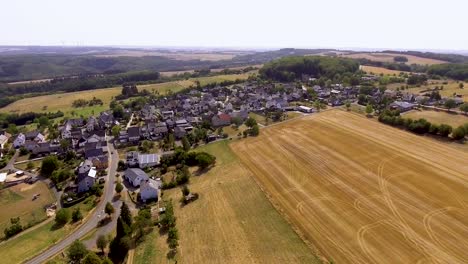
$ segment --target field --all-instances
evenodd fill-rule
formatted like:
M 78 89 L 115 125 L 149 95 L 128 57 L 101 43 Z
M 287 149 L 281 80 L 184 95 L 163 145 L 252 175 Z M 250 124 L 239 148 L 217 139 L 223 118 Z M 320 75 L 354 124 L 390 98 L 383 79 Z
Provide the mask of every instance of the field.
M 356 114 L 338 110 L 331 110 L 261 130 L 260 137 L 234 142 L 231 146 L 243 163 L 254 175 L 259 184 L 270 196 L 273 202 L 288 218 L 306 240 L 316 247 L 322 255 L 339 263 L 465 263 L 468 258 L 468 195 L 468 162 L 468 154 L 437 141 L 419 136 L 384 125 Z
M 422 111 L 411 111 L 404 114 L 405 117 L 415 119 L 423 118 L 427 120 L 432 123 L 438 124 L 442 124 L 442 123 L 450 125 L 454 127 L 455 127 L 468 123 L 468 116 L 464 115 L 456 114 L 455 113 L 451 114 L 448 113 L 443 111 L 438 111 L 424 110 Z
M 32 185 L 26 184 L 20 184 L 0 191 L 0 229 L 3 237 L 3 230 L 10 225 L 10 218 L 16 217 L 20 217 L 21 223 L 23 226 L 30 222 L 35 223 L 44 220 L 46 217 L 44 206 L 55 202 L 53 195 L 45 184 L 41 182 L 38 182 Z M 33 201 L 32 198 L 36 194 L 40 194 L 40 197 Z
M 200 199 L 182 208 L 180 204 L 181 193 L 179 188 L 164 191 L 164 199 L 173 199 L 180 239 L 180 246 L 177 261 L 181 263 L 317 263 L 318 261 L 312 252 L 275 209 L 255 183 L 251 173 L 242 165 L 236 156 L 228 147 L 228 141 L 222 141 L 204 146 L 196 150 L 209 152 L 217 156 L 217 165 L 204 175 L 192 177 L 189 186 L 192 192 L 200 193 Z M 166 258 L 167 249 L 166 236 L 161 236 L 154 230 L 135 251 L 134 263 L 174 263 Z
M 355 53 L 353 54 L 346 54 L 341 56 L 351 58 L 357 59 L 362 58 L 374 61 L 385 62 L 394 62 L 394 57 L 397 56 L 404 56 L 408 58 L 408 62 L 405 63 L 408 64 L 414 64 L 429 65 L 447 63 L 444 61 L 434 59 L 418 57 L 413 55 L 405 55 L 390 53 Z
M 121 87 L 116 87 L 112 88 L 100 89 L 68 93 L 61 93 L 22 99 L 0 109 L 0 112 L 18 113 L 31 112 L 54 112 L 59 110 L 65 113 L 66 116 L 70 116 L 73 112 L 77 116 L 81 115 L 86 116 L 96 114 L 109 108 L 109 104 L 115 96 L 121 93 Z M 183 89 L 187 88 L 191 85 L 195 85 L 195 81 L 199 80 L 201 85 L 204 85 L 215 82 L 220 82 L 226 80 L 247 79 L 249 74 L 234 75 L 223 75 L 206 77 L 194 78 L 182 81 L 177 81 L 164 83 L 143 85 L 138 86 L 139 90 L 146 89 L 151 92 L 156 91 L 160 94 L 164 94 L 170 91 L 173 92 L 177 92 Z M 90 100 L 94 97 L 101 99 L 105 105 L 99 106 L 77 108 L 73 108 L 72 105 L 73 101 L 80 99 Z
M 427 91 L 428 89 L 432 89 L 437 86 L 439 87 L 443 86 L 443 90 L 439 90 L 439 93 L 444 97 L 451 97 L 455 93 L 459 95 L 462 95 L 465 102 L 468 102 L 468 83 L 464 83 L 464 89 L 459 89 L 459 82 L 452 80 L 429 80 L 426 85 L 422 85 L 419 87 L 410 87 L 407 91 L 414 93 L 419 93 Z M 402 83 L 389 84 L 388 87 L 390 89 L 395 89 L 399 88 L 403 85 L 406 85 Z
M 402 71 L 392 70 L 381 67 L 377 67 L 371 66 L 362 65 L 361 68 L 364 71 L 369 74 L 374 74 L 378 75 L 382 74 L 387 75 L 394 75 L 398 76 Z

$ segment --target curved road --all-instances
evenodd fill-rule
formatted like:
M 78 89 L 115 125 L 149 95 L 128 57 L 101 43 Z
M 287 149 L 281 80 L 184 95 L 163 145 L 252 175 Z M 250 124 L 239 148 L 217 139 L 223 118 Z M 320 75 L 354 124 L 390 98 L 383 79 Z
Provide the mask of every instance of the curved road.
M 109 168 L 108 175 L 104 189 L 104 193 L 100 202 L 93 213 L 84 220 L 87 221 L 83 224 L 71 234 L 56 244 L 50 247 L 46 250 L 40 254 L 34 257 L 25 263 L 30 264 L 35 264 L 42 263 L 46 261 L 50 258 L 64 250 L 67 247 L 73 242 L 78 239 L 85 235 L 89 232 L 96 227 L 102 216 L 104 216 L 104 212 L 105 204 L 112 201 L 114 194 L 114 184 L 117 167 L 119 158 L 117 152 L 112 144 L 108 141 L 109 164 Z

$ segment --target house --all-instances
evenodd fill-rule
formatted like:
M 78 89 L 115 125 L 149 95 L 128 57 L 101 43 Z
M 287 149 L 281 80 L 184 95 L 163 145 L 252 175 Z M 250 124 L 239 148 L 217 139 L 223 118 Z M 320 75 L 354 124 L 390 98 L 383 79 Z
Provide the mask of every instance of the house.
M 92 149 L 89 149 L 85 150 L 85 158 L 87 159 L 96 158 L 94 157 L 104 156 L 103 149 L 101 148 L 96 148 Z
M 92 162 L 90 160 L 86 160 L 80 164 L 78 168 L 77 185 L 78 183 L 78 193 L 85 192 L 87 191 L 95 184 L 97 172 L 95 168 L 92 166 Z
M 126 170 L 124 174 L 124 179 L 125 179 L 134 187 L 139 187 L 142 182 L 144 181 L 148 181 L 150 179 L 149 178 L 146 173 L 142 170 L 138 168 L 130 168 Z
M 9 136 L 9 135 L 5 133 L 5 134 L 0 135 L 0 150 L 3 150 L 10 137 Z
M 140 139 L 140 127 L 129 127 L 127 130 L 128 140 L 129 142 L 133 142 L 134 143 L 139 141 Z
M 140 197 L 143 202 L 145 202 L 149 200 L 157 199 L 158 197 L 159 182 L 156 181 L 152 179 L 148 179 L 150 180 L 144 181 L 142 182 L 140 188 Z
M 138 157 L 138 164 L 140 168 L 152 167 L 156 166 L 160 164 L 160 156 L 156 154 L 139 154 Z
M 25 135 L 22 133 L 20 133 L 16 138 L 13 143 L 13 145 L 15 148 L 19 148 L 25 145 L 26 139 Z
M 212 117 L 211 122 L 213 127 L 218 127 L 227 126 L 231 124 L 231 116 L 227 114 L 223 113 L 216 115 Z
M 133 167 L 138 165 L 138 160 L 139 152 L 135 151 L 130 151 L 132 152 L 127 152 L 126 157 L 126 162 L 129 167 Z
M 89 132 L 94 131 L 94 130 L 99 128 L 98 124 L 98 120 L 93 116 L 90 116 L 87 121 L 86 126 L 86 130 Z
M 186 133 L 187 133 L 185 128 L 183 127 L 178 126 L 174 128 L 174 135 L 176 139 L 180 139 L 186 135 Z
M 113 126 L 115 120 L 113 115 L 111 114 L 113 113 L 106 112 L 102 112 L 99 117 L 99 123 L 101 127 L 109 128 Z
M 396 101 L 392 103 L 388 106 L 393 110 L 397 110 L 401 112 L 405 112 L 411 110 L 412 110 L 415 105 L 411 103 L 400 101 Z
M 312 113 L 313 111 L 313 109 L 309 107 L 305 106 L 301 106 L 303 105 L 299 106 L 298 105 L 297 110 L 304 113 Z
M 174 112 L 171 110 L 167 111 L 162 111 L 161 113 L 162 117 L 164 120 L 169 119 L 174 117 Z
M 108 168 L 108 160 L 107 156 L 106 156 L 102 155 L 104 156 L 99 156 L 90 158 L 91 161 L 94 168 L 95 167 L 98 171 L 102 171 Z
M 28 140 L 38 142 L 44 142 L 45 140 L 45 136 L 40 133 L 40 132 L 36 130 L 34 131 L 28 132 L 25 134 L 24 135 L 26 140 Z

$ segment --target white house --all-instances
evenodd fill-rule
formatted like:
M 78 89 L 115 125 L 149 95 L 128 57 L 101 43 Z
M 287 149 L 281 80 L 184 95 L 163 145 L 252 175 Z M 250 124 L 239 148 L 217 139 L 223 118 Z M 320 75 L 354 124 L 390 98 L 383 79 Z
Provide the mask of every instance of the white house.
M 144 181 L 142 182 L 140 188 L 140 196 L 142 201 L 145 202 L 148 200 L 155 199 L 157 199 L 158 195 L 159 183 L 156 181 L 152 179 L 148 179 L 150 180 Z
M 24 134 L 22 133 L 20 133 L 15 140 L 14 139 L 13 145 L 15 148 L 19 148 L 23 146 L 24 146 L 25 142 L 26 142 L 26 138 Z
M 130 168 L 126 170 L 124 174 L 124 178 L 130 183 L 131 183 L 133 187 L 137 187 L 140 186 L 143 181 L 145 181 L 149 180 L 149 178 L 146 173 L 142 170 L 137 168 Z
M 8 137 L 5 135 L 0 135 L 0 150 L 3 150 L 5 146 L 8 141 L 9 137 Z

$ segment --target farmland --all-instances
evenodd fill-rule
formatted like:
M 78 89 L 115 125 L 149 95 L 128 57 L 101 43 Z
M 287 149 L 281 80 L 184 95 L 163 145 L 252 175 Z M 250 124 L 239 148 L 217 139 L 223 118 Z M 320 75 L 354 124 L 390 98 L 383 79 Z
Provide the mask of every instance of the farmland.
M 465 88 L 460 90 L 459 86 L 459 82 L 452 80 L 433 80 L 431 79 L 424 85 L 417 87 L 409 87 L 408 91 L 412 93 L 422 93 L 426 92 L 430 89 L 437 87 L 443 87 L 443 89 L 439 91 L 440 95 L 446 97 L 450 97 L 454 94 L 462 95 L 464 100 L 464 101 L 468 102 L 468 83 L 464 83 Z M 389 89 L 396 89 L 401 87 L 405 83 L 395 83 L 388 86 Z
M 228 141 L 222 141 L 201 147 L 196 150 L 209 152 L 217 157 L 216 166 L 206 173 L 199 176 L 192 177 L 189 186 L 192 192 L 200 193 L 200 199 L 184 207 L 180 206 L 181 193 L 179 188 L 171 190 L 164 191 L 164 199 L 173 199 L 180 239 L 180 247 L 176 258 L 179 263 L 317 263 L 318 261 L 312 252 L 275 209 L 255 183 L 251 173 L 242 165 L 237 157 L 228 147 Z M 134 263 L 170 263 L 166 257 L 167 249 L 166 240 L 167 236 L 161 236 L 154 230 L 147 238 L 145 242 L 136 249 Z
M 414 64 L 429 65 L 447 63 L 444 61 L 434 59 L 418 57 L 413 55 L 406 55 L 408 54 L 403 55 L 391 53 L 354 53 L 352 54 L 341 55 L 344 57 L 359 59 L 361 58 L 366 59 L 373 61 L 384 62 L 394 62 L 394 57 L 397 56 L 403 56 L 408 58 L 408 62 L 405 63 L 409 65 Z
M 259 184 L 268 194 L 272 201 L 309 242 L 324 256 L 338 263 L 395 263 L 395 259 L 400 263 L 464 263 L 468 257 L 466 238 L 468 234 L 468 180 L 466 176 L 468 172 L 468 154 L 439 142 L 402 131 L 355 114 L 339 110 L 333 110 L 295 120 L 262 130 L 259 137 L 234 142 L 231 146 L 242 162 L 254 175 Z
M 448 113 L 443 111 L 436 111 L 426 110 L 428 111 L 422 110 L 424 111 L 412 111 L 404 114 L 405 117 L 414 119 L 418 119 L 423 118 L 432 123 L 438 124 L 442 124 L 442 123 L 450 125 L 454 127 L 455 127 L 468 123 L 468 116 L 459 114 L 452 113 Z
M 362 65 L 361 68 L 364 71 L 369 74 L 374 74 L 381 75 L 379 74 L 388 75 L 397 75 L 397 76 L 403 71 L 392 70 L 381 67 L 370 66 Z M 404 71 L 403 73 L 405 73 Z
M 97 114 L 101 111 L 108 109 L 110 103 L 113 98 L 121 93 L 121 87 L 113 87 L 115 88 L 98 89 L 94 90 L 66 93 L 59 93 L 29 98 L 22 99 L 0 109 L 0 112 L 16 113 L 33 112 L 54 112 L 59 110 L 65 113 L 66 116 L 70 116 L 73 112 L 77 115 L 89 116 L 94 113 Z M 215 82 L 220 82 L 226 80 L 246 79 L 250 74 L 233 74 L 231 75 L 222 75 L 196 78 L 192 78 L 187 80 L 170 82 L 155 84 L 142 85 L 138 86 L 139 90 L 145 89 L 151 92 L 156 91 L 160 94 L 164 94 L 170 91 L 173 92 L 177 92 L 183 89 L 187 88 L 191 85 L 195 85 L 195 81 L 199 80 L 201 85 L 204 85 Z M 104 104 L 100 106 L 73 108 L 72 105 L 73 101 L 80 99 L 90 100 L 94 97 L 101 99 Z
M 6 227 L 10 225 L 10 218 L 19 217 L 22 225 L 26 225 L 29 223 L 36 223 L 45 219 L 46 217 L 44 206 L 55 202 L 53 195 L 45 184 L 41 182 L 38 182 L 32 185 L 26 184 L 20 184 L 0 191 L 0 211 L 2 212 L 0 215 L 0 231 L 3 231 Z M 32 198 L 36 193 L 41 195 L 33 201 Z

